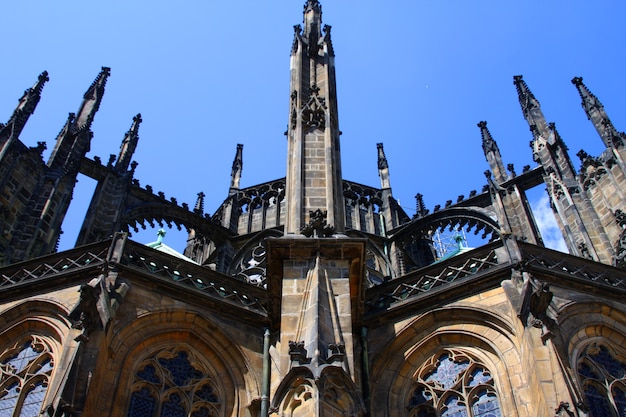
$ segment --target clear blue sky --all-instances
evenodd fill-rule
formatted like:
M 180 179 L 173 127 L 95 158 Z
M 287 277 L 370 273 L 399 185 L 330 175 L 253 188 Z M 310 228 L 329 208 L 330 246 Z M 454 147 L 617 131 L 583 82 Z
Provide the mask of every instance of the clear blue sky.
M 487 164 L 483 156 L 477 122 L 484 119 L 500 147 L 505 163 L 514 163 L 519 173 L 526 164 L 534 165 L 528 144 L 532 137 L 523 118 L 512 81 L 513 75 L 523 74 L 549 121 L 554 121 L 578 167 L 577 151 L 582 148 L 594 156 L 602 151 L 602 143 L 585 116 L 571 78 L 578 75 L 600 99 L 618 130 L 626 130 L 625 1 L 430 1 L 414 0 L 374 1 L 322 0 L 324 23 L 331 25 L 336 57 L 344 178 L 379 187 L 376 162 L 376 142 L 384 142 L 394 194 L 412 215 L 415 193 L 422 193 L 429 208 L 482 188 Z M 139 145 L 134 158 L 140 163 L 135 174 L 142 184 L 193 205 L 198 191 L 207 193 L 206 210 L 212 214 L 227 195 L 231 165 L 237 143 L 245 144 L 242 188 L 284 176 L 289 89 L 289 57 L 294 25 L 302 22 L 302 0 L 232 1 L 51 1 L 36 0 L 4 2 L 0 41 L 3 58 L 0 68 L 0 121 L 7 121 L 24 89 L 29 88 L 44 69 L 51 74 L 38 109 L 20 138 L 31 147 L 40 140 L 48 141 L 48 155 L 68 113 L 77 110 L 84 92 L 104 65 L 113 68 L 104 100 L 92 128 L 94 135 L 90 156 L 116 154 L 135 113 L 143 113 Z M 79 213 L 66 218 L 64 247 L 71 246 L 82 219 Z M 94 187 L 87 179 L 80 180 L 75 202 L 86 206 L 90 198 L 79 187 Z M 152 234 L 141 241 L 156 240 Z

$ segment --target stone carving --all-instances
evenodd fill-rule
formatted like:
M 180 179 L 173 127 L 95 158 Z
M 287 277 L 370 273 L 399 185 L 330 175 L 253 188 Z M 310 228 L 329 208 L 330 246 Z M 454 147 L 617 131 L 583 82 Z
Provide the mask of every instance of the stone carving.
M 76 339 L 82 341 L 88 340 L 89 333 L 95 330 L 106 329 L 107 325 L 114 316 L 123 298 L 129 289 L 129 285 L 117 277 L 117 272 L 111 269 L 107 274 L 103 273 L 86 284 L 81 285 L 80 290 L 80 296 L 79 300 L 68 316 L 73 323 L 72 327 L 83 331 Z
M 536 281 L 531 277 L 525 284 L 524 294 L 523 295 L 524 299 L 519 316 L 522 321 L 525 325 L 531 325 L 536 328 L 542 329 L 541 339 L 544 343 L 553 336 L 552 328 L 556 325 L 555 321 L 548 315 L 548 310 L 553 298 L 553 293 L 550 291 L 549 284 Z
M 326 125 L 326 115 L 327 107 L 325 98 L 319 95 L 320 88 L 314 83 L 310 88 L 310 94 L 308 100 L 303 106 L 301 112 L 303 126 L 310 129 L 325 129 Z
M 322 211 L 318 209 L 314 211 L 310 211 L 309 215 L 310 221 L 309 223 L 302 226 L 300 231 L 304 236 L 309 237 L 313 237 L 317 238 L 322 237 L 328 237 L 333 235 L 335 231 L 333 226 L 327 224 L 326 220 L 327 216 L 327 211 Z
M 289 341 L 289 353 L 291 361 L 300 364 L 306 364 L 310 362 L 310 360 L 307 356 L 307 351 L 304 345 L 304 341 L 299 341 L 297 342 L 293 341 Z

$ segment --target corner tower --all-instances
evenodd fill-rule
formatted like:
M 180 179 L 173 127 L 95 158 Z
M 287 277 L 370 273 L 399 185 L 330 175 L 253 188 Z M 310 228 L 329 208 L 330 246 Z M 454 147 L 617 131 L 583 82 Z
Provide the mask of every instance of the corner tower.
M 308 0 L 304 7 L 303 27 L 296 24 L 290 62 L 290 111 L 287 135 L 288 144 L 286 186 L 287 213 L 285 230 L 286 234 L 299 234 L 301 228 L 309 222 L 309 212 L 319 210 L 327 212 L 326 222 L 338 232 L 343 232 L 345 228 L 345 215 L 344 211 L 338 122 L 334 54 L 330 34 L 331 28 L 327 25 L 322 26 L 322 8 L 317 0 Z

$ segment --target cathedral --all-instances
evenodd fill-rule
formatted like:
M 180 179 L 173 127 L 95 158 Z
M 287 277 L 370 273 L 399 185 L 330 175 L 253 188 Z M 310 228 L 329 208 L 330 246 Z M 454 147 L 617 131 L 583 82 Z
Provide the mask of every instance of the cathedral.
M 191 207 L 139 183 L 134 160 L 142 118 L 136 115 L 116 154 L 107 161 L 88 157 L 93 125 L 111 69 L 104 67 L 88 88 L 77 112 L 69 115 L 46 162 L 43 141 L 29 147 L 19 137 L 39 101 L 49 74 L 44 72 L 20 99 L 14 112 L 0 130 L 0 417 L 53 417 L 339 417 L 626 417 L 626 135 L 615 127 L 601 103 L 579 76 L 572 80 L 586 114 L 605 146 L 597 157 L 580 151 L 581 168 L 577 170 L 554 124 L 546 121 L 540 103 L 521 75 L 512 77 L 522 111 L 530 129 L 532 165 L 518 173 L 504 162 L 485 121 L 477 123 L 486 160 L 484 188 L 427 210 L 421 195 L 416 196 L 416 215 L 408 215 L 393 195 L 389 167 L 382 143 L 376 146 L 380 185 L 366 185 L 343 178 L 333 42 L 318 0 L 305 1 L 302 24 L 295 25 L 290 60 L 285 177 L 242 189 L 243 144 L 236 147 L 228 191 L 221 205 L 206 212 L 203 192 Z M 73 249 L 57 251 L 61 228 L 72 199 L 78 174 L 98 182 Z M 544 185 L 568 254 L 546 248 L 527 198 L 527 190 Z M 147 224 L 180 228 L 188 233 L 187 243 L 180 253 L 166 245 L 161 231 L 156 242 L 146 245 L 134 241 L 131 234 Z M 442 231 L 455 231 L 459 245 L 444 253 L 435 243 Z M 462 230 L 478 233 L 485 239 L 475 249 L 463 244 Z

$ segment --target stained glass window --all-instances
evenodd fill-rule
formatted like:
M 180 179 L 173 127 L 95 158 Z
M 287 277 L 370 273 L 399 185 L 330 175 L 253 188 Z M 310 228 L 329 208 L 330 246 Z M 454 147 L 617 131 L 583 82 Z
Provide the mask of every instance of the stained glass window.
M 578 371 L 589 410 L 590 417 L 626 417 L 626 364 L 621 361 L 613 350 L 602 344 L 590 344 L 578 360 Z
M 12 346 L 4 350 L 0 356 L 0 416 L 15 417 L 35 417 L 40 415 L 46 393 L 49 380 L 53 370 L 52 353 L 49 345 L 42 338 L 35 336 L 28 336 Z
M 426 362 L 417 373 L 416 387 L 408 403 L 409 417 L 502 417 L 501 411 L 491 374 L 485 366 L 472 356 L 461 351 L 450 349 L 446 349 Z
M 219 387 L 216 383 L 208 368 L 203 368 L 202 361 L 189 351 L 180 349 L 165 349 L 151 356 L 140 363 L 134 374 L 133 388 L 127 413 L 127 417 L 218 417 L 222 415 Z

